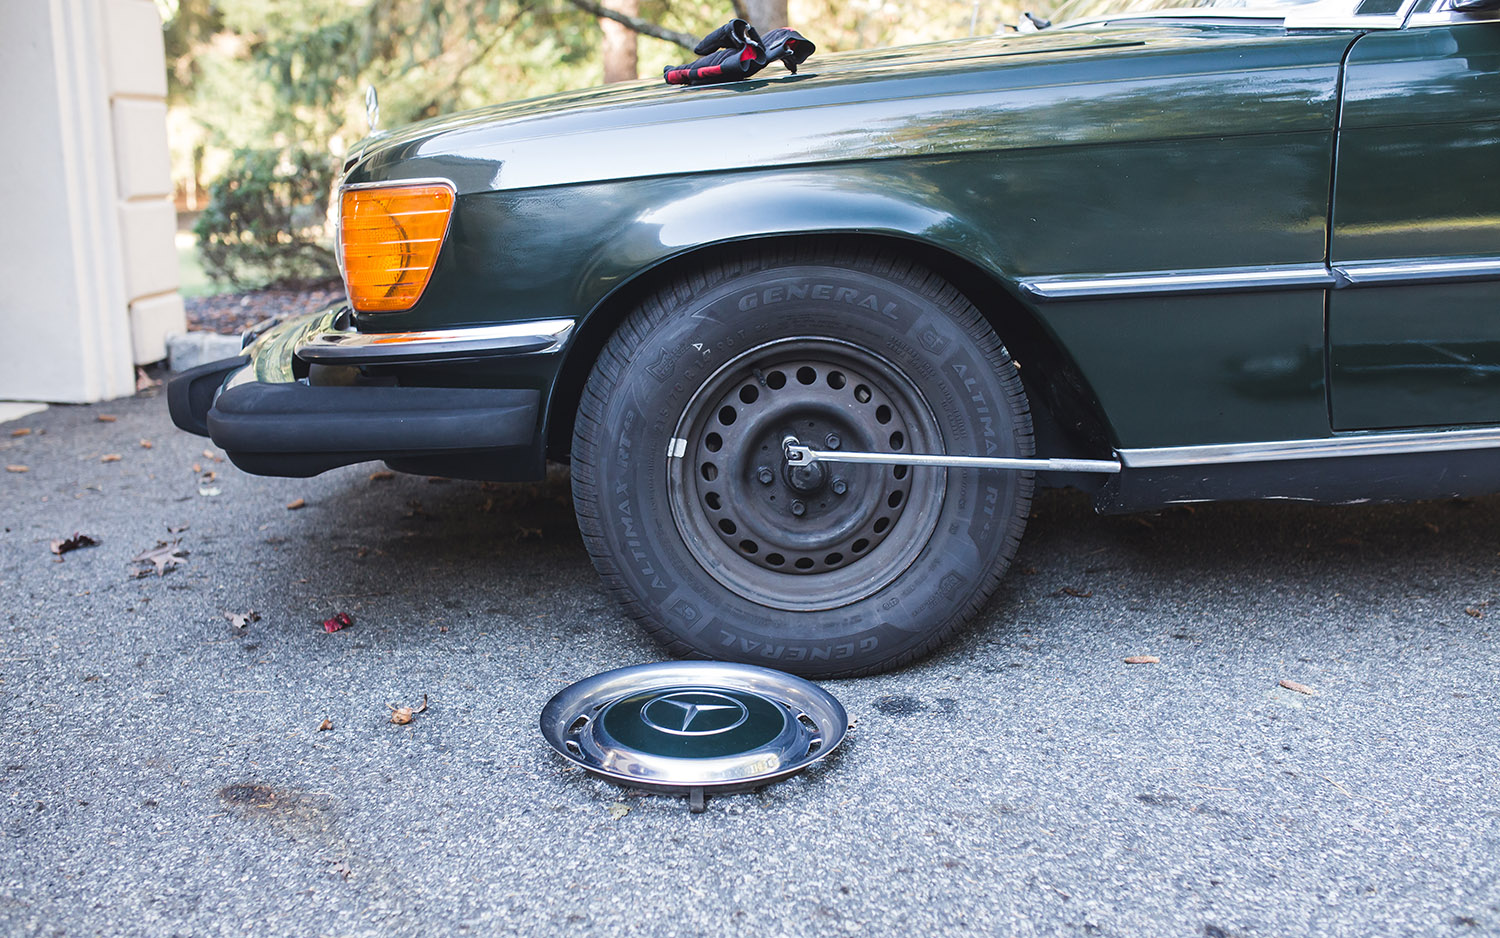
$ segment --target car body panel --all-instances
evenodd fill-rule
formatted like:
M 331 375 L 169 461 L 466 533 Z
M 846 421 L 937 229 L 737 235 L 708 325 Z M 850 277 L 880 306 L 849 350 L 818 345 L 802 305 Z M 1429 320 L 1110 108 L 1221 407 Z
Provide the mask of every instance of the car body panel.
M 461 192 L 445 254 L 422 300 L 407 313 L 358 316 L 360 329 L 391 331 L 601 313 L 613 293 L 671 259 L 708 246 L 784 235 L 855 232 L 918 240 L 986 271 L 997 290 L 1021 303 L 1022 278 L 1146 273 L 1323 262 L 1339 66 L 1349 34 L 1288 36 L 1276 28 L 1151 27 L 1068 31 L 1044 38 L 979 40 L 904 55 L 876 54 L 838 61 L 840 68 L 719 89 L 627 89 L 614 109 L 569 95 L 560 114 L 509 124 L 468 117 L 415 130 L 360 159 L 348 181 L 364 184 L 391 174 L 450 177 Z M 1151 446 L 1211 440 L 1277 438 L 1276 408 L 1295 409 L 1298 432 L 1329 433 L 1321 380 L 1269 407 L 1263 387 L 1246 392 L 1243 359 L 1295 361 L 1321 375 L 1322 296 L 1306 295 L 1277 315 L 1278 330 L 1243 314 L 1243 299 L 1202 296 L 1197 303 L 1134 301 L 1115 311 L 1105 344 L 1089 341 L 1101 322 L 1089 307 L 1039 304 L 1029 310 L 1051 334 L 1080 336 L 1066 345 L 1093 382 L 1117 446 Z M 1185 414 L 1163 406 L 1188 375 L 1203 379 Z M 1170 335 L 1184 326 L 1211 342 L 1190 362 Z
M 1458 258 L 1500 258 L 1500 26 L 1498 21 L 1427 27 L 1361 37 L 1347 62 L 1331 248 L 1332 263 L 1356 265 L 1398 259 L 1416 266 Z M 1333 424 L 1338 430 L 1500 422 L 1500 310 L 1493 281 L 1477 283 L 1432 278 L 1422 283 L 1377 283 L 1331 294 L 1329 319 Z

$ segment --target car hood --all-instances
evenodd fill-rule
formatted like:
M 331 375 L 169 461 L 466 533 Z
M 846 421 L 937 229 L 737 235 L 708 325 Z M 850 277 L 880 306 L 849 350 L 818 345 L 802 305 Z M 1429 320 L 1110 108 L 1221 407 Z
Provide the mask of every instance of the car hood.
M 774 63 L 753 80 L 697 87 L 669 86 L 660 81 L 643 80 L 496 105 L 417 123 L 362 140 L 346 161 L 346 184 L 433 177 L 452 179 L 462 193 L 712 170 L 940 152 L 942 145 L 925 130 L 942 112 L 1011 111 L 1018 105 L 1043 106 L 1057 95 L 1026 94 L 1026 90 L 1141 77 L 1142 67 L 1119 69 L 1121 57 L 1139 62 L 1166 53 L 1205 53 L 1224 44 L 1248 44 L 1286 35 L 1280 28 L 1141 25 L 1072 29 L 816 56 L 793 75 Z M 1214 71 L 1200 63 L 1188 70 Z

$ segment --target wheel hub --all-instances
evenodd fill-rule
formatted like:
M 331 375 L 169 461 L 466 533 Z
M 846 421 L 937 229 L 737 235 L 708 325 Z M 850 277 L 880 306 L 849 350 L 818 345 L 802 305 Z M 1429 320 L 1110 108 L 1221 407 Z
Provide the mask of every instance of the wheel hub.
M 675 471 L 683 483 L 672 490 L 674 515 L 689 547 L 710 574 L 756 602 L 790 609 L 839 605 L 880 588 L 909 563 L 926 540 L 942 497 L 942 469 L 816 463 L 798 468 L 787 464 L 783 442 L 790 437 L 824 446 L 905 451 L 939 442 L 937 423 L 909 379 L 880 357 L 836 340 L 782 340 L 741 355 L 705 382 L 686 409 L 677 435 L 688 443 Z M 887 543 L 899 528 L 909 535 L 888 549 Z

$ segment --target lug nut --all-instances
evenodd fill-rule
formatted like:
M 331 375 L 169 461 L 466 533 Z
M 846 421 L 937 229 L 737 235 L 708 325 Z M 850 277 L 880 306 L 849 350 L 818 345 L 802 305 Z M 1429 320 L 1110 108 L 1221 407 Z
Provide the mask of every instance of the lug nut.
M 837 495 L 841 496 L 846 494 L 848 487 L 846 482 L 841 478 L 834 478 L 831 484 L 832 491 Z
M 830 432 L 826 437 L 825 442 L 829 449 L 837 449 L 841 446 L 841 441 L 838 435 Z
M 791 506 L 791 510 L 794 516 L 800 517 L 805 514 L 806 508 L 804 504 L 801 500 L 794 500 Z
M 774 479 L 774 473 L 768 466 L 760 466 L 757 471 L 757 477 L 760 482 L 765 485 L 771 484 Z

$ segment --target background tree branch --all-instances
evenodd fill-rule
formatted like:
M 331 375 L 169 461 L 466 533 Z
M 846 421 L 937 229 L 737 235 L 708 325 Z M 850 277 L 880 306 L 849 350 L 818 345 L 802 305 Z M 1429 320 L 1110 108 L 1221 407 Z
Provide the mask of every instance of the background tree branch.
M 639 17 L 633 16 L 609 9 L 591 0 L 569 0 L 573 5 L 586 12 L 598 17 L 610 19 L 623 25 L 640 34 L 676 44 L 691 51 L 697 43 L 699 38 L 686 33 L 668 29 Z

